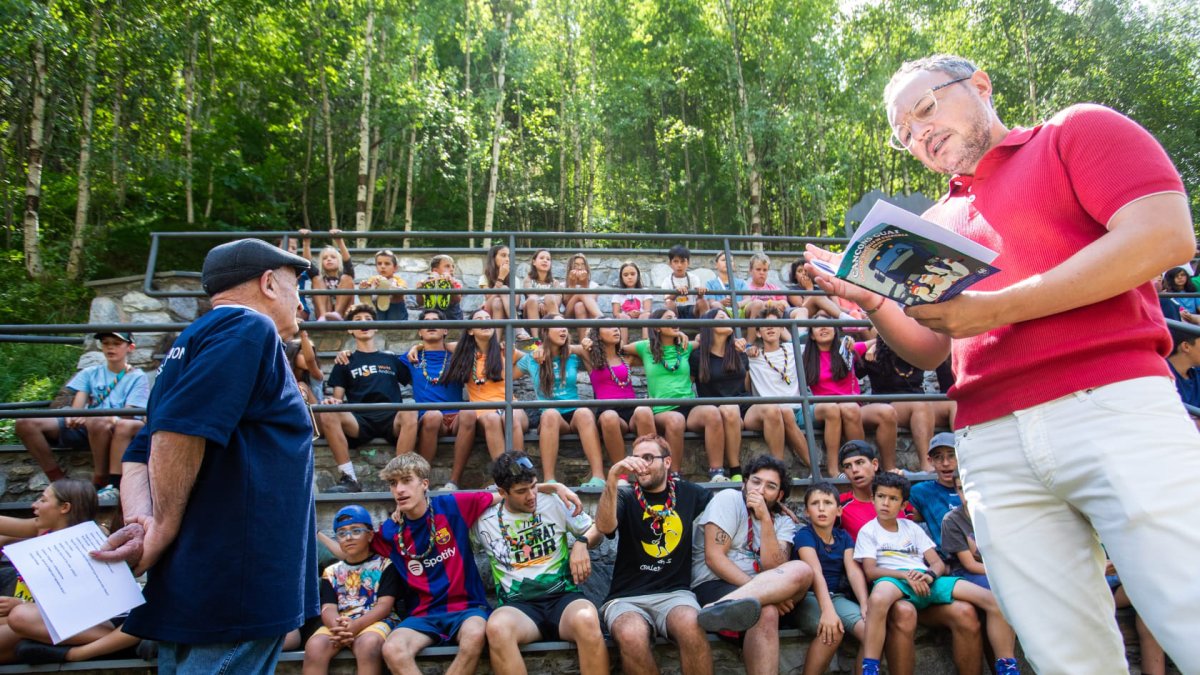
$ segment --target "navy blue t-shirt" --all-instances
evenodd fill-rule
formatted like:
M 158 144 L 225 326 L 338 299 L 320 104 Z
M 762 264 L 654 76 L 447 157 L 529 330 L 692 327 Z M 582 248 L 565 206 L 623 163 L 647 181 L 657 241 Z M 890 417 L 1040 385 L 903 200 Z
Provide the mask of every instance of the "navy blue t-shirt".
M 148 405 L 148 423 L 127 450 L 124 461 L 147 462 L 151 435 L 163 431 L 206 438 L 205 453 L 175 541 L 149 573 L 144 593 L 147 603 L 132 610 L 123 630 L 140 637 L 189 644 L 251 640 L 283 635 L 319 612 L 316 562 L 311 419 L 284 353 L 284 345 L 269 317 L 244 307 L 218 307 L 194 322 L 178 338 L 161 365 Z
M 415 401 L 424 403 L 441 402 L 464 402 L 462 383 L 445 383 L 444 376 L 451 354 L 442 350 L 424 350 L 421 358 L 415 363 L 410 362 L 407 357 L 400 358 L 401 362 L 409 373 Z M 442 410 L 443 414 L 455 414 L 458 410 Z M 418 416 L 422 416 L 426 411 L 422 410 Z M 421 367 L 422 359 L 424 363 L 424 371 Z M 437 380 L 436 384 L 429 380 Z
M 412 383 L 409 369 L 403 363 L 404 359 L 392 353 L 379 351 L 373 352 L 356 351 L 350 354 L 348 365 L 335 364 L 330 374 L 329 385 L 334 388 L 339 387 L 345 389 L 345 401 L 349 403 L 399 403 L 403 401 L 400 385 Z
M 1200 407 L 1200 368 L 1193 367 L 1189 369 L 1187 379 L 1183 378 L 1180 373 L 1176 370 L 1173 364 L 1168 360 L 1167 363 L 1170 368 L 1176 388 L 1182 401 L 1186 404 L 1195 407 Z
M 797 530 L 793 538 L 793 557 L 798 560 L 800 547 L 807 547 L 815 549 L 829 593 L 845 592 L 847 583 L 844 554 L 847 549 L 854 550 L 854 541 L 844 529 L 834 527 L 832 531 L 834 542 L 828 545 L 819 538 L 811 527 L 804 527 Z

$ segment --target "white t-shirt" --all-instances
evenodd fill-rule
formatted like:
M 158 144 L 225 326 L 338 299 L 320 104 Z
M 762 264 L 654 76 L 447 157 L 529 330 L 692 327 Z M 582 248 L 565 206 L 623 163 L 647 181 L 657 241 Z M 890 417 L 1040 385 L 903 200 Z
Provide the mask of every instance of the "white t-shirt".
M 748 358 L 749 372 L 755 395 L 766 397 L 799 397 L 800 391 L 793 346 L 791 342 L 782 342 L 779 349 L 772 352 L 759 351 L 756 356 Z M 799 402 L 791 405 L 793 409 L 800 406 Z M 785 381 L 784 374 L 790 381 Z
M 593 523 L 591 517 L 585 513 L 572 517 L 569 507 L 554 495 L 538 494 L 536 512 L 514 514 L 505 507 L 502 501 L 486 510 L 473 527 L 473 535 L 490 558 L 492 578 L 502 602 L 529 601 L 548 595 L 577 591 L 570 572 L 569 558 L 575 535 L 583 535 Z M 503 509 L 503 528 L 501 522 L 501 509 Z
M 690 306 L 695 304 L 695 297 L 692 289 L 703 286 L 698 277 L 690 271 L 686 273 L 686 284 L 683 277 L 678 278 L 674 276 L 673 272 L 665 278 L 660 287 L 669 290 L 674 290 L 682 286 L 686 286 L 688 290 L 688 295 L 686 300 L 682 301 L 676 298 L 676 306 Z
M 884 529 L 876 518 L 865 524 L 858 533 L 854 552 L 855 559 L 860 562 L 867 558 L 873 558 L 880 567 L 891 570 L 905 570 L 909 569 L 928 570 L 924 557 L 924 552 L 935 547 L 934 543 L 918 524 L 906 519 L 897 519 L 898 531 L 892 532 Z
M 753 566 L 760 557 L 748 548 L 747 529 L 749 521 L 749 512 L 741 490 L 727 488 L 714 495 L 702 515 L 696 521 L 697 529 L 694 533 L 692 587 L 719 578 L 708 566 L 705 560 L 705 545 L 704 526 L 708 523 L 714 524 L 731 536 L 733 545 L 727 556 L 739 569 L 751 576 L 757 574 Z M 774 516 L 773 521 L 776 538 L 781 546 L 790 547 L 796 530 L 796 525 L 789 517 L 781 513 Z M 755 548 L 760 548 L 761 536 L 761 526 L 755 518 L 753 525 Z

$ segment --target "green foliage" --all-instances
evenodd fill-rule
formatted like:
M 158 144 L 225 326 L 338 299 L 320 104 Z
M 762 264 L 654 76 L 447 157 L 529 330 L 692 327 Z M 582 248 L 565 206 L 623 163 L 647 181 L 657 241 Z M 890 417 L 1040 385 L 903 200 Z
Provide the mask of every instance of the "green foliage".
M 0 261 L 0 324 L 59 323 L 87 323 L 87 310 L 92 293 L 77 282 L 70 282 L 63 278 L 60 271 L 57 275 L 38 281 L 31 281 L 26 277 L 20 256 L 8 251 Z
M 941 193 L 945 180 L 883 145 L 888 133 L 880 102 L 882 87 L 901 62 L 941 50 L 964 54 L 992 74 L 999 114 L 1011 125 L 1033 125 L 1073 102 L 1097 101 L 1127 113 L 1157 136 L 1177 164 L 1200 215 L 1200 7 L 1189 0 L 1077 0 L 947 0 L 844 3 L 828 0 L 547 0 L 376 2 L 370 120 L 377 130 L 372 229 L 404 229 L 410 200 L 412 230 L 465 230 L 469 193 L 478 229 L 487 203 L 495 105 L 503 93 L 496 230 L 737 233 L 750 226 L 750 180 L 762 181 L 762 225 L 766 234 L 835 234 L 846 209 L 868 191 Z M 84 234 L 86 276 L 92 278 L 140 273 L 153 231 L 323 230 L 331 226 L 327 168 L 332 166 L 338 227 L 354 229 L 367 3 L 121 0 L 3 0 L 0 4 L 0 230 L 1 321 L 41 318 L 40 307 L 65 314 L 82 312 L 83 292 L 55 285 L 74 231 L 84 63 L 94 1 L 101 3 L 91 174 L 91 208 Z M 51 280 L 29 288 L 20 279 L 21 229 L 32 95 L 32 50 L 39 39 L 46 43 L 50 77 L 41 208 L 42 251 Z M 160 251 L 159 268 L 197 269 L 206 245 L 174 242 Z M 504 11 L 514 10 L 504 91 L 498 91 L 497 73 Z M 193 224 L 187 221 L 185 121 L 191 115 Z M 195 102 L 189 111 L 184 81 L 195 48 Z M 319 81 L 324 72 L 332 114 L 325 123 Z M 738 95 L 738 70 L 746 87 L 744 111 Z
M 0 364 L 5 365 L 0 371 L 0 401 L 9 402 L 52 400 L 75 372 L 75 366 L 82 352 L 81 348 L 67 345 L 40 345 L 12 343 L 0 343 Z M 0 443 L 15 443 L 14 420 L 4 418 L 0 423 Z

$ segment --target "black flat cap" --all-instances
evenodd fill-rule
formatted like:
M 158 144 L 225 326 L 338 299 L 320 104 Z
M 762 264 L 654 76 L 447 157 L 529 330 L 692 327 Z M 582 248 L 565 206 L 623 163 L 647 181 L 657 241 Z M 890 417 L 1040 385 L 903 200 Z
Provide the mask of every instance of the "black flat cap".
M 299 273 L 310 268 L 311 263 L 304 258 L 293 254 L 258 239 L 247 238 L 219 245 L 210 250 L 205 259 L 202 271 L 202 285 L 206 293 L 211 296 L 254 278 L 266 271 L 286 267 L 292 267 Z

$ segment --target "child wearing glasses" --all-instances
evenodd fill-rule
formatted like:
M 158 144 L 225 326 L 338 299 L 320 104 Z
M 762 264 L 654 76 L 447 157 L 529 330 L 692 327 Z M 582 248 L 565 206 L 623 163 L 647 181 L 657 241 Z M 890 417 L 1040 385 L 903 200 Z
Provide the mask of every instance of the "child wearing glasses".
M 339 510 L 334 518 L 335 534 L 344 558 L 326 568 L 320 581 L 321 612 L 320 617 L 323 624 L 306 642 L 303 667 L 305 673 L 327 672 L 332 658 L 343 648 L 350 648 L 355 655 L 358 673 L 382 673 L 382 645 L 399 620 L 395 605 L 401 588 L 401 578 L 389 559 L 372 552 L 370 545 L 373 533 L 372 519 L 364 506 L 348 505 Z

